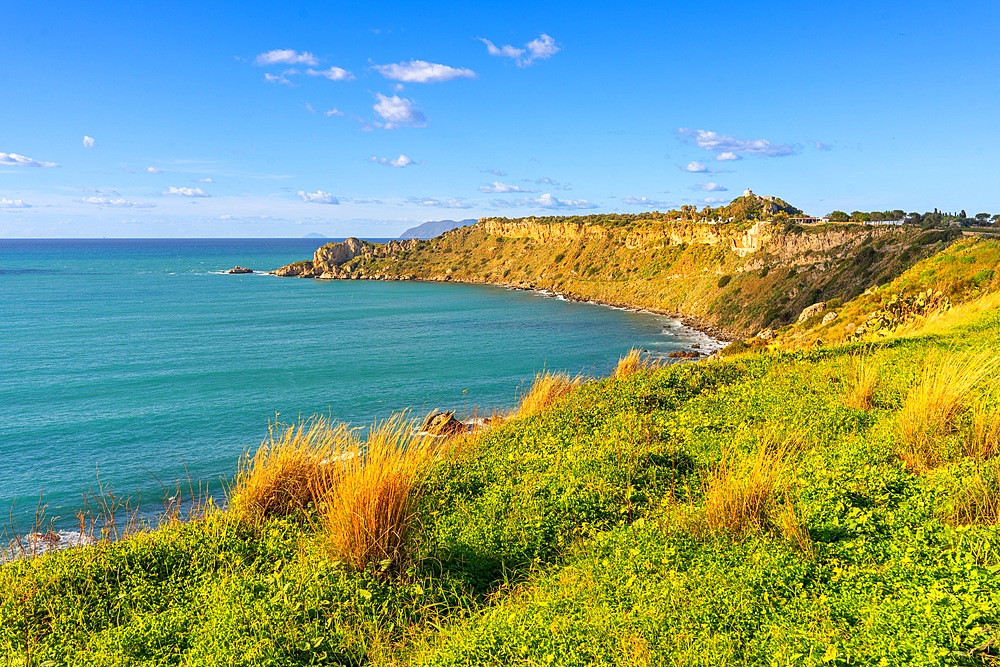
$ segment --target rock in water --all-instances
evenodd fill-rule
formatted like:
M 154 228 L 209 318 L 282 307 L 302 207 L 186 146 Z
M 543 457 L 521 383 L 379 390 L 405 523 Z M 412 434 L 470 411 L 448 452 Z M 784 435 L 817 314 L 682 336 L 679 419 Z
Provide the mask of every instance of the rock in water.
M 249 274 L 254 273 L 253 269 L 237 265 L 227 271 L 228 274 Z

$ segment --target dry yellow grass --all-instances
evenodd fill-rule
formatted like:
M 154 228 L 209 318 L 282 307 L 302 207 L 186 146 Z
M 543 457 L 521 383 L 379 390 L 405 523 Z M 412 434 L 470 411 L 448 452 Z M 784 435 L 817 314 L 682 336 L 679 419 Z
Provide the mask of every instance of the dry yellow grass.
M 738 453 L 731 450 L 724 452 L 722 460 L 708 477 L 705 488 L 705 520 L 709 530 L 725 532 L 737 536 L 753 532 L 762 532 L 780 527 L 777 518 L 781 500 L 787 495 L 788 483 L 787 465 L 785 461 L 787 450 L 785 445 L 774 445 L 769 438 L 763 437 L 753 453 Z
M 774 518 L 778 529 L 784 539 L 792 544 L 802 553 L 810 557 L 815 556 L 815 546 L 804 522 L 796 510 L 789 493 L 786 493 L 784 500 L 778 509 Z
M 239 470 L 233 483 L 230 504 L 231 510 L 239 517 L 252 521 L 274 516 L 286 515 L 306 508 L 315 501 L 314 489 L 323 482 L 330 471 L 329 461 L 352 436 L 344 424 L 332 424 L 324 418 L 313 418 L 294 425 L 273 424 L 269 428 L 269 436 L 252 456 L 245 456 L 241 461 Z
M 571 378 L 565 374 L 544 372 L 536 375 L 533 384 L 526 394 L 522 397 L 516 415 L 518 417 L 524 417 L 536 414 L 540 412 L 581 384 L 581 378 Z
M 892 333 L 892 337 L 945 334 L 957 327 L 968 325 L 981 317 L 984 312 L 1000 308 L 1000 292 L 990 292 L 945 310 L 936 310 L 925 316 L 916 318 L 913 322 L 905 323 Z
M 614 377 L 624 377 L 633 374 L 644 367 L 640 352 L 637 348 L 632 348 L 625 356 L 621 357 L 614 371 Z
M 848 407 L 860 410 L 870 410 L 873 406 L 874 395 L 879 381 L 880 369 L 878 363 L 871 355 L 863 353 L 851 359 L 851 366 L 846 388 L 843 397 L 844 404 Z
M 316 490 L 322 509 L 320 517 L 323 543 L 332 556 L 359 571 L 372 566 L 378 571 L 397 569 L 406 561 L 405 546 L 416 519 L 415 511 L 420 484 L 435 453 L 433 438 L 418 435 L 413 423 L 402 413 L 372 426 L 364 443 L 354 442 L 335 462 L 333 473 L 322 478 L 322 486 Z
M 949 354 L 928 361 L 918 382 L 909 390 L 898 417 L 898 431 L 900 440 L 899 455 L 909 468 L 920 471 L 932 468 L 948 460 L 949 455 L 941 439 L 954 431 L 957 418 L 966 408 L 966 403 L 972 391 L 990 377 L 996 367 L 998 359 L 994 353 L 987 351 L 982 353 L 961 355 Z
M 944 518 L 953 525 L 985 524 L 992 525 L 1000 522 L 1000 484 L 995 469 L 988 470 L 981 466 L 977 466 L 974 472 L 961 481 L 961 486 L 953 494 Z
M 968 436 L 965 442 L 964 455 L 980 461 L 985 461 L 994 457 L 1000 452 L 1000 401 L 1000 397 L 993 395 L 989 395 L 983 399 L 974 403 L 971 409 L 971 422 Z

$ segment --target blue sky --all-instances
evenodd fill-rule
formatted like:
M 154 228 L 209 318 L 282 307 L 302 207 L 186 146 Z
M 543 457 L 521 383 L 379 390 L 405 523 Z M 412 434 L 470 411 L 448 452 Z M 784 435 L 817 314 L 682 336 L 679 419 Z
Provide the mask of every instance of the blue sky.
M 308 233 L 389 237 L 425 220 L 642 211 L 727 201 L 745 188 L 780 196 L 810 213 L 895 208 L 1000 212 L 1000 50 L 996 45 L 1000 4 L 991 2 L 692 3 L 363 3 L 110 3 L 32 3 L 7 1 L 3 8 L 5 31 L 0 80 L 7 102 L 0 106 L 0 237 L 301 236 Z

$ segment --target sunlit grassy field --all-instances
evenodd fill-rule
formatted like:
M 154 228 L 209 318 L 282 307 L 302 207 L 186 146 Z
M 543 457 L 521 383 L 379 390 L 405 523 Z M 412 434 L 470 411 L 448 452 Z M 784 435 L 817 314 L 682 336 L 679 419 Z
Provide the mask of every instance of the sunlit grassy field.
M 985 294 L 952 309 L 909 320 L 900 332 L 832 347 L 752 351 L 705 362 L 655 368 L 629 357 L 611 378 L 577 384 L 568 378 L 541 377 L 517 415 L 459 439 L 415 440 L 402 420 L 388 425 L 372 450 L 349 431 L 327 423 L 274 433 L 263 453 L 247 461 L 234 485 L 232 507 L 116 541 L 10 562 L 0 568 L 0 653 L 10 665 L 479 665 L 644 665 L 995 664 L 1000 658 L 1000 456 L 1000 311 Z M 363 536 L 389 531 L 393 539 L 365 551 Z M 368 478 L 349 464 L 377 450 Z M 286 486 L 282 464 L 297 481 Z M 392 512 L 382 501 L 392 486 Z M 292 490 L 278 503 L 276 489 Z

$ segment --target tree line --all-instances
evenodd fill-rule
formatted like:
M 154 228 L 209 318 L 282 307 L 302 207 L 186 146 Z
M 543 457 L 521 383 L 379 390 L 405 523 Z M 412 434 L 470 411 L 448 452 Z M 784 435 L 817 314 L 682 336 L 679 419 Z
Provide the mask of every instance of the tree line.
M 963 209 L 959 212 L 943 212 L 936 208 L 932 211 L 923 213 L 915 212 L 907 213 L 900 209 L 868 212 L 854 211 L 849 214 L 843 211 L 836 210 L 831 212 L 828 217 L 832 222 L 898 222 L 927 228 L 964 227 L 977 227 L 1000 226 L 1000 213 L 994 214 L 983 212 L 970 216 Z

